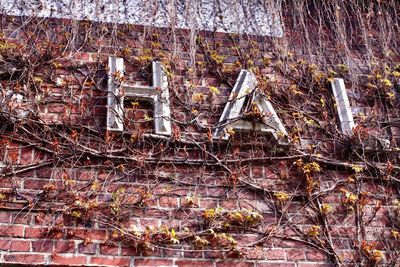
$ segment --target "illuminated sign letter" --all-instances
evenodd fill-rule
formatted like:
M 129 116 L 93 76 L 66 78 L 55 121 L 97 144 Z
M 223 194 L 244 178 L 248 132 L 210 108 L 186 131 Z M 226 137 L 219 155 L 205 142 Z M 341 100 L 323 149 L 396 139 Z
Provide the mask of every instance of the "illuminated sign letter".
M 351 108 L 348 97 L 344 82 L 344 80 L 340 78 L 336 78 L 331 82 L 333 94 L 335 99 L 337 111 L 339 118 L 341 126 L 341 131 L 343 134 L 352 135 L 355 124 L 354 121 Z
M 123 131 L 123 122 L 124 100 L 129 99 L 134 99 L 138 100 L 149 101 L 153 103 L 154 111 L 154 119 L 155 133 L 162 135 L 171 135 L 170 109 L 169 102 L 168 82 L 167 77 L 160 62 L 156 61 L 152 62 L 152 86 L 131 85 L 123 83 L 124 65 L 123 58 L 109 57 L 108 89 L 107 110 L 107 130 L 112 131 Z
M 219 138 L 228 139 L 230 134 L 228 129 L 231 129 L 241 131 L 257 131 L 263 133 L 270 133 L 279 144 L 287 144 L 288 142 L 286 130 L 270 102 L 265 96 L 256 90 L 257 81 L 253 73 L 242 69 L 230 95 L 228 103 L 226 104 L 221 117 L 218 123 L 217 128 L 214 134 L 214 138 L 219 139 Z M 243 120 L 241 115 L 243 106 L 247 97 L 251 97 L 251 104 L 255 106 L 262 117 L 262 123 L 260 122 L 255 123 L 250 121 Z

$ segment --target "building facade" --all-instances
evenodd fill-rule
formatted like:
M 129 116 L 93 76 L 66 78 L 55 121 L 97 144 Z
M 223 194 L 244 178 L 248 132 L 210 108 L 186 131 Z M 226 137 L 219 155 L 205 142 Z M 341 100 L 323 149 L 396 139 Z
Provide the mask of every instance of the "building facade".
M 1 99 L 0 168 L 0 262 L 11 265 L 98 266 L 274 266 L 296 267 L 317 266 L 398 266 L 400 229 L 399 171 L 400 149 L 399 90 L 400 64 L 397 44 L 399 29 L 396 13 L 400 7 L 395 1 L 296 1 L 195 1 L 192 5 L 179 1 L 156 1 L 143 4 L 138 1 L 48 1 L 7 1 L 1 3 L 0 70 Z

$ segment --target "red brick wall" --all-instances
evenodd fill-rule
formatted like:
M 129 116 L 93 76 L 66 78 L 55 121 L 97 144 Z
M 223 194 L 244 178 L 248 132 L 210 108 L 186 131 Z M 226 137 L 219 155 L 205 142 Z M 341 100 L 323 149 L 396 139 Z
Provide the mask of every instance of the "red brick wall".
M 5 117 L 1 135 L 1 156 L 4 163 L 0 183 L 0 261 L 8 264 L 43 265 L 144 266 L 278 266 L 283 267 L 334 266 L 333 250 L 341 261 L 351 266 L 361 263 L 372 264 L 361 244 L 371 244 L 371 250 L 384 252 L 381 262 L 396 262 L 396 254 L 392 248 L 398 241 L 391 234 L 398 195 L 395 172 L 392 178 L 371 172 L 378 169 L 384 170 L 392 160 L 396 168 L 398 158 L 386 154 L 378 167 L 359 173 L 351 167 L 360 161 L 341 154 L 350 153 L 343 143 L 325 142 L 326 149 L 304 156 L 299 153 L 300 145 L 294 141 L 290 148 L 279 147 L 267 137 L 256 134 L 237 134 L 227 143 L 208 140 L 209 131 L 196 126 L 193 120 L 193 109 L 203 114 L 200 118 L 212 125 L 217 122 L 240 68 L 254 69 L 259 79 L 274 75 L 262 89 L 269 94 L 292 139 L 296 137 L 295 127 L 304 128 L 303 136 L 327 140 L 324 131 L 310 127 L 295 114 L 303 102 L 294 96 L 287 99 L 278 93 L 289 90 L 292 81 L 279 70 L 281 59 L 272 45 L 276 40 L 220 34 L 201 34 L 197 41 L 201 43 L 193 58 L 198 70 L 191 72 L 189 38 L 185 30 L 174 36 L 171 31 L 136 27 L 82 24 L 73 45 L 62 37 L 72 23 L 65 21 L 51 21 L 21 25 L 19 19 L 2 17 L 3 32 L 8 39 L 19 44 L 19 48 L 29 54 L 30 37 L 36 34 L 45 39 L 43 32 L 35 32 L 35 25 L 39 25 L 51 36 L 48 41 L 67 46 L 64 53 L 35 39 L 35 50 L 42 58 L 50 51 L 50 59 L 40 63 L 20 81 L 28 83 L 25 106 L 33 112 L 28 119 L 11 122 Z M 106 133 L 106 64 L 109 55 L 124 56 L 127 67 L 127 81 L 147 83 L 146 58 L 161 58 L 171 71 L 170 82 L 174 138 L 166 141 L 145 134 L 152 132 L 152 122 L 143 122 L 144 113 L 151 115 L 151 106 L 141 103 L 139 109 L 132 109 L 125 135 Z M 247 209 L 262 215 L 259 223 L 250 226 L 240 225 L 220 226 L 231 214 Z M 316 162 L 323 170 L 311 172 L 316 184 L 310 195 L 305 190 L 306 173 L 299 163 L 300 157 L 305 163 Z M 143 250 L 143 243 L 135 244 L 134 231 L 145 232 L 147 227 L 153 227 L 157 233 L 152 235 L 150 250 Z M 336 115 L 327 107 L 324 129 L 332 130 L 338 127 Z M 225 239 L 211 236 L 210 228 L 231 235 L 237 245 L 227 245 Z M 199 250 L 187 233 L 205 237 L 211 244 Z M 174 244 L 161 235 L 163 227 L 177 232 L 180 244 Z M 205 212 L 219 208 L 223 215 L 210 222 L 205 219 Z M 324 204 L 331 206 L 332 212 L 323 217 L 318 206 Z M 203 93 L 206 100 L 198 103 L 192 99 L 193 93 Z M 3 80 L 2 86 L 18 87 L 15 80 Z M 223 57 L 221 64 L 212 59 L 212 51 Z M 211 94 L 209 86 L 218 86 L 221 95 Z M 393 148 L 400 129 L 393 127 Z M 279 192 L 287 192 L 289 200 L 279 200 Z M 329 90 L 317 93 L 329 101 Z M 336 131 L 333 138 L 342 142 L 346 140 Z M 60 87 L 54 82 L 62 76 L 65 82 Z M 319 226 L 318 234 L 312 235 L 312 226 Z M 377 104 L 375 115 L 381 114 Z M 19 54 L 14 50 L 10 58 Z M 268 59 L 276 63 L 264 63 Z

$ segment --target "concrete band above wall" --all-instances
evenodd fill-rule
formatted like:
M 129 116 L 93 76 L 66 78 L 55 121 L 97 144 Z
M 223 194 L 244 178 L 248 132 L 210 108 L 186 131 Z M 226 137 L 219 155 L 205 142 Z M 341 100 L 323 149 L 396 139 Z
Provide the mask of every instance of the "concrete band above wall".
M 94 21 L 124 23 L 160 27 L 171 27 L 184 28 L 245 34 L 280 37 L 284 34 L 279 13 L 280 7 L 271 0 L 256 1 L 248 0 L 197 0 L 193 1 L 171 0 L 152 0 L 148 1 L 132 0 L 38 0 L 1 0 L 0 5 L 0 13 L 18 16 L 31 16 L 65 18 L 81 20 L 85 19 Z

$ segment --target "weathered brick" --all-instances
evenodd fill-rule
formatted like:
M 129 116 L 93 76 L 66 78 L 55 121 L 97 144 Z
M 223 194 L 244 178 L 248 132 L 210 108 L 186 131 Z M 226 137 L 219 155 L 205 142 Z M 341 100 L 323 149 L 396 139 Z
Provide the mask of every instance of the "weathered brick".
M 246 244 L 253 243 L 261 239 L 262 237 L 258 235 L 252 234 L 237 234 L 233 236 L 236 241 L 240 244 Z
M 2 177 L 0 185 L 0 189 L 1 188 L 7 189 L 12 188 L 13 184 L 13 179 L 9 177 Z M 2 211 L 0 214 L 0 218 L 4 216 L 5 214 L 10 213 L 6 211 Z
M 63 104 L 51 104 L 49 105 L 48 106 L 48 112 L 51 113 L 64 113 L 65 107 Z
M 163 257 L 166 258 L 182 258 L 183 256 L 182 251 L 177 250 L 163 249 L 162 252 Z
M 225 197 L 227 192 L 226 191 L 224 188 L 207 188 L 206 194 L 208 197 L 212 197 L 219 198 Z
M 12 223 L 15 224 L 30 224 L 32 216 L 31 215 L 31 214 L 20 213 L 18 214 L 14 214 L 12 217 Z
M 217 261 L 216 263 L 216 267 L 254 267 L 255 265 L 255 263 L 254 262 L 238 261 Z
M 107 114 L 107 109 L 106 107 L 96 106 L 93 109 L 93 115 L 98 116 L 103 116 Z
M 40 151 L 34 150 L 33 156 L 32 163 L 36 163 L 37 164 L 43 162 L 46 158 L 46 153 L 42 151 Z
M 91 229 L 77 228 L 72 229 L 74 230 L 69 231 L 70 233 L 69 238 L 71 238 L 88 239 L 94 241 L 106 241 L 108 236 L 108 234 L 106 230 L 101 229 Z
M 338 256 L 347 261 L 353 261 L 357 259 L 358 257 L 358 252 L 356 251 L 348 250 L 344 251 L 340 251 L 336 250 L 338 254 Z
M 261 247 L 249 247 L 242 250 L 245 255 L 246 259 L 251 260 L 266 260 L 266 256 L 264 252 L 265 250 Z
M 2 250 L 6 251 L 10 250 L 11 244 L 11 240 L 0 240 L 0 250 Z
M 91 239 L 92 240 L 96 240 L 103 241 L 107 240 L 108 234 L 106 230 L 93 230 L 93 229 L 89 231 L 86 231 L 86 237 Z
M 95 172 L 90 170 L 89 171 L 83 170 L 78 170 L 76 174 L 76 177 L 80 180 L 89 181 L 94 180 L 95 176 Z
M 40 240 L 38 241 L 32 241 L 32 251 L 37 252 L 45 252 L 52 253 L 53 251 L 53 241 L 44 240 Z
M 296 267 L 296 264 L 292 263 L 284 263 L 268 262 L 257 262 L 256 265 L 256 267 Z
M 45 233 L 45 229 L 43 228 L 35 228 L 27 227 L 25 230 L 25 237 L 28 238 L 39 238 L 43 236 L 43 233 Z
M 89 61 L 90 57 L 90 53 L 84 52 L 77 52 L 76 54 L 75 52 L 74 58 L 78 60 L 87 61 L 85 62 Z
M 20 263 L 39 264 L 43 264 L 45 261 L 45 257 L 44 255 L 36 254 L 5 254 L 4 257 L 4 262 L 9 263 Z
M 199 252 L 193 251 L 184 251 L 184 257 L 187 258 L 200 259 L 204 258 L 204 256 L 202 252 L 200 250 Z
M 40 114 L 40 116 L 41 120 L 42 120 L 46 123 L 53 123 L 58 121 L 59 119 L 57 115 L 51 114 Z
M 2 225 L 1 227 L 0 225 L 0 236 L 18 237 L 23 237 L 24 235 L 24 227 L 22 226 L 6 226 Z
M 306 251 L 306 256 L 308 260 L 313 261 L 322 261 L 327 260 L 328 257 L 327 254 L 320 251 Z
M 291 250 L 286 250 L 286 256 L 288 261 L 292 261 L 305 260 L 305 255 L 304 250 L 300 249 L 293 249 Z
M 334 264 L 320 263 L 300 263 L 296 266 L 301 267 L 332 267 L 336 266 Z
M 281 240 L 277 242 L 276 242 L 280 247 L 287 248 L 293 248 L 304 247 L 304 244 L 303 243 L 299 241 L 285 240 Z
M 285 260 L 285 254 L 284 250 L 280 249 L 274 249 L 266 251 L 266 255 L 268 260 Z
M 153 266 L 173 266 L 173 261 L 169 259 L 135 259 L 134 262 L 134 266 L 137 267 L 141 267 L 148 266 L 146 267 Z M 181 267 L 178 263 L 175 264 Z M 179 262 L 179 260 L 176 261 Z
M 30 251 L 30 241 L 20 240 L 13 240 L 11 243 L 11 247 L 10 249 L 11 251 L 22 252 L 26 252 Z
M 0 213 L 0 223 L 10 223 L 12 214 L 10 212 L 2 211 Z
M 126 258 L 110 257 L 112 258 L 106 257 L 91 257 L 90 262 L 92 264 L 102 265 L 119 266 L 129 266 L 130 264 L 130 258 Z
M 24 182 L 24 187 L 27 188 L 35 190 L 42 190 L 44 186 L 48 184 L 49 181 L 46 179 L 25 179 Z
M 118 247 L 109 245 L 101 244 L 100 247 L 100 253 L 104 255 L 118 255 L 118 251 L 119 249 Z
M 36 170 L 36 176 L 39 178 L 51 178 L 54 170 L 53 168 L 42 168 L 38 170 Z
M 86 254 L 95 254 L 96 252 L 96 247 L 97 245 L 93 243 L 87 244 L 82 243 L 78 245 L 78 249 L 79 253 Z
M 161 223 L 160 219 L 152 218 L 141 218 L 139 221 L 140 224 L 139 225 L 140 228 L 145 229 L 147 227 L 151 226 L 156 228 L 160 226 L 161 224 Z
M 85 265 L 87 262 L 87 258 L 86 256 L 82 256 L 64 255 L 53 255 L 52 258 L 52 263 L 54 264 L 73 265 Z
M 176 260 L 175 263 L 176 266 L 179 267 L 189 267 L 193 266 L 200 267 L 207 267 L 214 266 L 214 262 L 213 261 L 201 260 Z
M 30 148 L 21 148 L 20 153 L 20 159 L 19 163 L 22 165 L 27 165 L 32 163 L 32 149 Z
M 122 247 L 121 250 L 121 255 L 124 256 L 138 256 L 140 255 L 140 251 L 133 247 Z
M 204 257 L 210 259 L 220 259 L 225 258 L 225 253 L 221 251 L 208 251 L 204 252 Z
M 226 209 L 229 210 L 234 210 L 238 208 L 238 204 L 237 199 L 228 199 L 220 201 L 220 205 L 221 207 Z
M 159 203 L 160 207 L 170 208 L 174 208 L 178 207 L 178 198 L 172 197 L 160 197 L 159 199 Z
M 57 253 L 73 253 L 75 250 L 75 242 L 73 241 L 55 241 L 55 245 L 54 252 Z

